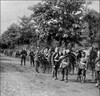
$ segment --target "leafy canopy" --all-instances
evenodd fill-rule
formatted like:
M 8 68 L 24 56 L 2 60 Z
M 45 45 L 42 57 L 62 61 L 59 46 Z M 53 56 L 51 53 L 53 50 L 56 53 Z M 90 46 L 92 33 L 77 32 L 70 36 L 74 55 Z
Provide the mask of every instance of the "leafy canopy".
M 79 42 L 83 40 L 82 34 L 84 30 L 84 22 L 82 18 L 83 18 L 85 11 L 85 7 L 84 5 L 88 3 L 84 0 L 78 0 L 80 1 L 76 0 L 42 0 L 45 2 L 39 3 L 35 6 L 30 7 L 30 11 L 31 10 L 33 11 L 33 15 L 32 13 L 31 17 L 35 23 L 39 34 L 39 39 L 45 39 L 49 45 L 50 45 L 53 40 L 57 40 L 59 42 L 59 46 L 60 44 L 61 46 L 63 41 L 67 47 L 68 44 L 73 45 L 76 43 L 79 44 L 81 43 Z

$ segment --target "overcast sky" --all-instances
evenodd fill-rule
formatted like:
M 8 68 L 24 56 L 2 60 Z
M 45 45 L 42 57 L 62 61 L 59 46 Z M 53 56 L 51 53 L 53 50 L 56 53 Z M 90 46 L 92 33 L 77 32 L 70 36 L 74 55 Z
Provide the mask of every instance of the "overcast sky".
M 5 0 L 1 0 L 1 32 L 2 34 L 5 30 L 6 32 L 7 27 L 8 27 L 13 23 L 17 23 L 19 21 L 19 17 L 22 17 L 24 15 L 28 16 L 32 13 L 30 12 L 32 11 L 28 10 L 28 7 L 33 5 L 41 1 L 39 0 L 32 0 L 34 1 L 30 0 L 27 1 L 23 0 L 22 1 L 20 0 L 21 1 L 15 0 L 17 1 L 12 0 L 14 1 L 8 0 L 3 1 Z M 94 0 L 91 6 L 90 7 L 95 10 L 99 12 L 99 1 L 98 0 Z

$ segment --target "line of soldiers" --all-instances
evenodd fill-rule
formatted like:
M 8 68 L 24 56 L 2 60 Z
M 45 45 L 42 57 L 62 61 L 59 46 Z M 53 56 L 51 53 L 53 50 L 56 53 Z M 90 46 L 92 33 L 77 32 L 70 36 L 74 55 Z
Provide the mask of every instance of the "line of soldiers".
M 42 51 L 44 50 L 40 51 L 38 47 L 36 51 L 30 50 L 29 54 L 25 48 L 23 48 L 23 50 L 19 53 L 21 58 L 21 66 L 24 65 L 26 65 L 26 59 L 28 55 L 30 58 L 30 65 L 35 67 L 36 72 L 39 73 L 39 67 L 42 66 L 44 74 L 46 70 L 50 70 L 51 71 L 52 69 L 52 76 L 55 80 L 59 79 L 57 77 L 58 72 L 61 71 L 62 77 L 62 79 L 60 80 L 64 81 L 64 78 L 67 83 L 68 81 L 68 74 L 69 74 L 71 70 L 73 70 L 73 74 L 76 67 L 77 69 L 77 80 L 80 81 L 85 82 L 86 76 L 86 71 L 90 66 L 92 70 L 95 71 L 96 86 L 100 86 L 100 50 L 98 51 L 97 49 L 93 48 L 90 50 L 88 56 L 86 50 L 85 51 L 83 50 L 79 50 L 77 54 L 76 53 L 76 52 L 71 51 L 67 50 L 66 52 L 66 50 L 60 51 L 59 48 L 55 48 L 55 51 L 54 49 L 52 50 L 53 49 Z
M 93 49 L 89 52 L 91 53 L 87 55 L 87 53 L 83 50 L 79 50 L 78 55 L 74 59 L 75 55 L 73 55 L 73 52 L 70 52 L 66 53 L 66 52 L 63 54 L 59 54 L 59 49 L 56 49 L 52 56 L 52 62 L 53 66 L 52 75 L 53 73 L 52 77 L 56 80 L 58 79 L 57 77 L 57 73 L 60 68 L 62 75 L 62 79 L 60 80 L 64 81 L 64 77 L 66 76 L 65 81 L 68 82 L 68 73 L 71 67 L 72 64 L 73 66 L 72 61 L 74 61 L 76 58 L 76 65 L 78 70 L 77 71 L 77 80 L 83 82 L 81 83 L 85 82 L 86 78 L 86 72 L 90 64 L 92 69 L 93 67 L 94 72 L 95 70 L 95 75 L 96 85 L 99 89 L 100 87 L 100 50 L 98 50 L 94 48 L 91 48 Z M 73 62 L 74 64 L 75 66 L 75 62 Z
M 59 48 L 55 48 L 55 51 L 53 51 L 49 54 L 47 54 L 48 52 L 46 51 L 40 54 L 39 52 L 39 48 L 37 48 L 36 52 L 34 52 L 31 50 L 29 54 L 30 60 L 30 64 L 35 67 L 36 72 L 40 73 L 39 72 L 39 67 L 41 62 L 44 66 L 43 65 L 44 71 L 45 73 L 46 68 L 46 64 L 45 60 L 46 62 L 47 60 L 48 64 L 47 66 L 52 67 L 52 77 L 56 80 L 58 79 L 57 76 L 59 70 L 61 71 L 62 77 L 62 81 L 64 81 L 64 77 L 66 76 L 66 82 L 68 82 L 68 74 L 70 70 L 73 70 L 74 73 L 74 69 L 76 65 L 78 69 L 77 76 L 77 80 L 79 80 L 83 82 L 85 82 L 86 76 L 86 71 L 88 67 L 88 63 L 91 63 L 91 67 L 93 67 L 93 70 L 94 68 L 96 75 L 95 74 L 96 78 L 97 83 L 96 86 L 99 86 L 100 84 L 98 83 L 100 79 L 99 73 L 100 73 L 98 70 L 99 70 L 99 66 L 98 68 L 97 65 L 100 65 L 98 62 L 100 61 L 99 59 L 97 60 L 96 61 L 96 57 L 100 58 L 99 57 L 98 55 L 97 57 L 97 50 L 92 49 L 90 53 L 91 56 L 90 57 L 87 56 L 86 52 L 85 52 L 81 50 L 80 49 L 78 53 L 76 57 L 74 53 L 75 52 L 66 52 L 66 51 L 59 53 Z M 21 52 L 21 66 L 23 62 L 25 66 L 26 63 L 26 60 L 27 52 L 24 48 Z M 43 58 L 44 56 L 45 53 L 45 58 Z M 89 57 L 90 59 L 88 59 Z M 89 61 L 90 60 L 92 61 Z

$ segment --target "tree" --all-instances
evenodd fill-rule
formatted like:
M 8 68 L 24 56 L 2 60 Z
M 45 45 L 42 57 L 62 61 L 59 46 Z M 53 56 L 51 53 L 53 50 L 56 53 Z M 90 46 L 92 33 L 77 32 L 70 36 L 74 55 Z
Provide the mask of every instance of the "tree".
M 25 15 L 19 19 L 22 21 L 20 21 L 21 31 L 21 35 L 19 41 L 21 44 L 30 44 L 31 42 L 35 42 L 36 41 L 35 30 L 34 25 L 34 21 L 33 23 L 30 17 L 26 17 Z
M 37 27 L 37 29 L 39 32 L 39 39 L 42 40 L 40 39 L 45 39 L 49 45 L 52 44 L 53 40 L 57 40 L 58 41 L 60 46 L 61 46 L 64 41 L 65 44 L 67 48 L 68 43 L 69 44 L 72 46 L 70 47 L 74 46 L 75 43 L 81 45 L 80 41 L 82 41 L 84 39 L 82 35 L 84 34 L 82 34 L 84 30 L 84 23 L 82 18 L 84 15 L 85 7 L 83 6 L 87 3 L 86 2 L 85 0 L 76 1 L 78 0 L 43 0 L 43 2 L 41 3 L 39 3 L 35 6 L 30 7 L 30 11 L 31 9 L 33 12 L 33 14 L 31 16 Z
M 17 41 L 20 36 L 20 26 L 16 25 L 18 24 L 12 23 L 14 24 L 11 24 L 8 28 L 2 35 L 2 40 L 3 44 L 5 44 L 7 46 L 12 48 L 13 47 L 17 44 Z
M 88 23 L 89 27 L 89 33 L 88 42 L 92 44 L 90 45 L 93 45 L 98 37 L 99 35 L 99 33 L 98 33 L 100 29 L 100 24 L 99 26 L 100 18 L 100 14 L 97 12 L 93 10 L 89 10 L 89 12 L 84 16 L 84 20 Z

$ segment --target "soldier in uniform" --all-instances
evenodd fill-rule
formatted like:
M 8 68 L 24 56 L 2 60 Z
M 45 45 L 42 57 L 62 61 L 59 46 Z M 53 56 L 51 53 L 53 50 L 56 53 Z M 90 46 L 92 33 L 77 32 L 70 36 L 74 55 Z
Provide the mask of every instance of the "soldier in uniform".
M 60 56 L 60 67 L 62 76 L 62 80 L 60 81 L 64 81 L 64 77 L 66 76 L 66 82 L 68 82 L 68 72 L 69 60 L 68 54 L 64 54 Z
M 38 53 L 38 49 L 40 48 L 37 48 L 34 59 L 34 63 L 36 72 L 39 73 L 38 68 L 39 70 L 39 66 Z
M 99 88 L 100 88 L 100 51 L 98 51 L 98 56 L 96 60 L 95 69 L 95 73 L 96 85 L 95 86 Z
M 24 67 L 26 65 L 26 61 L 27 53 L 26 49 L 23 49 L 20 54 L 21 56 L 21 66 L 22 66 L 24 62 Z
M 55 80 L 59 79 L 57 78 L 57 74 L 59 67 L 59 49 L 57 48 L 55 48 L 55 52 L 53 53 L 51 58 L 52 68 L 52 76 Z
M 32 49 L 29 54 L 30 58 L 30 65 L 32 66 L 33 65 L 34 67 L 34 53 Z
M 83 52 L 82 55 L 81 59 L 80 57 L 80 62 L 78 66 L 78 75 L 77 80 L 81 79 L 79 80 L 82 81 L 82 83 L 85 82 L 86 76 L 87 63 L 87 59 L 85 57 L 85 52 Z

